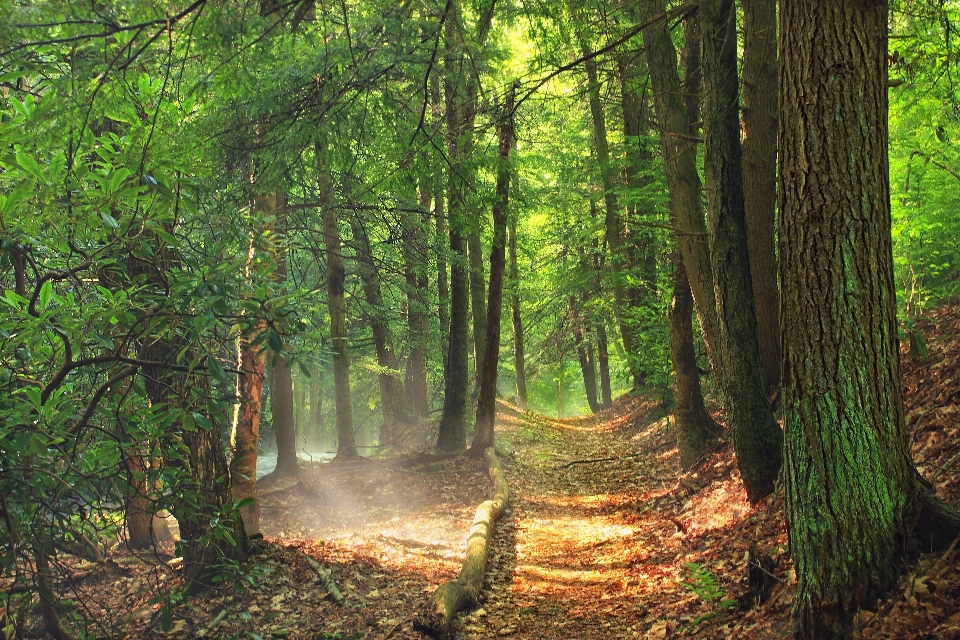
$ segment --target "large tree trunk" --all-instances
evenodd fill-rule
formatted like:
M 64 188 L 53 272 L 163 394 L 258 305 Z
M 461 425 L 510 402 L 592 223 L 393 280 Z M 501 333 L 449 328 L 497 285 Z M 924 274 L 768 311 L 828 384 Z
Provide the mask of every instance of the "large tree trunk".
M 636 354 L 632 326 L 628 319 L 628 298 L 626 284 L 626 264 L 622 239 L 622 219 L 617 195 L 616 170 L 610 160 L 605 116 L 601 100 L 601 87 L 598 77 L 595 59 L 591 58 L 585 64 L 588 83 L 588 94 L 593 126 L 594 141 L 604 194 L 605 214 L 605 232 L 611 260 L 611 265 L 614 284 L 615 312 L 628 364 L 636 387 L 642 386 L 643 376 Z M 586 51 L 586 43 L 581 38 L 581 45 Z
M 254 503 L 240 509 L 248 535 L 259 533 L 260 505 L 257 493 L 257 462 L 265 369 L 262 346 L 253 346 L 248 341 L 241 339 L 239 350 L 240 371 L 237 377 L 237 394 L 239 402 L 235 416 L 231 445 L 232 456 L 230 462 L 231 473 L 234 479 L 234 496 L 237 502 L 251 497 Z
M 775 241 L 777 100 L 776 0 L 743 0 L 743 129 L 742 152 L 744 199 L 751 275 L 756 308 L 758 335 L 766 389 L 770 390 L 780 384 L 779 300 Z
M 799 639 L 852 638 L 852 618 L 875 590 L 894 587 L 912 536 L 927 549 L 948 544 L 958 533 L 958 516 L 944 507 L 910 464 L 904 419 L 896 319 L 888 177 L 887 50 L 887 2 L 838 2 L 798 0 L 782 5 L 780 20 L 780 128 L 781 172 L 779 246 L 782 290 L 783 402 L 785 433 L 786 520 L 798 581 L 794 607 Z
M 429 209 L 431 196 L 429 188 L 422 188 L 420 194 L 420 215 L 415 216 L 410 212 L 405 212 L 401 218 L 404 230 L 404 272 L 407 289 L 407 312 L 410 352 L 406 365 L 405 389 L 408 412 L 413 416 L 420 418 L 425 417 L 429 412 L 427 392 L 426 345 L 428 329 L 426 302 L 424 298 L 428 286 L 427 269 L 428 262 L 427 239 L 423 224 L 425 215 Z
M 527 395 L 524 357 L 524 340 L 523 327 L 520 309 L 519 278 L 517 259 L 517 235 L 516 214 L 510 217 L 508 232 L 509 276 L 511 287 L 511 304 L 514 348 L 514 365 L 517 395 L 517 404 L 521 410 L 527 410 Z
M 677 68 L 677 55 L 666 21 L 660 20 L 643 30 L 644 46 L 654 97 L 654 105 L 660 129 L 670 203 L 671 214 L 679 231 L 678 239 L 709 358 L 715 370 L 719 369 L 718 356 L 719 330 L 712 270 L 706 227 L 701 206 L 701 183 L 697 167 L 697 140 L 690 137 L 688 111 Z M 663 0 L 642 0 L 642 17 L 645 22 L 664 14 Z M 688 42 L 691 36 L 696 37 L 698 29 L 686 30 Z M 700 69 L 698 65 L 688 65 L 688 69 Z
M 319 190 L 321 194 L 321 213 L 327 262 L 328 307 L 331 321 L 331 336 L 333 355 L 337 438 L 337 459 L 354 457 L 358 455 L 355 440 L 350 383 L 350 365 L 347 342 L 346 303 L 344 295 L 345 273 L 337 215 L 338 209 L 333 203 L 331 177 L 321 163 L 325 161 L 324 145 L 317 143 L 317 153 Z
M 379 274 L 374 261 L 368 235 L 357 215 L 351 215 L 350 220 L 356 257 L 357 270 L 361 280 L 366 306 L 361 312 L 370 323 L 378 365 L 382 370 L 378 377 L 383 424 L 380 434 L 380 445 L 390 444 L 394 438 L 398 424 L 404 422 L 407 417 L 403 394 L 403 387 L 399 379 L 398 361 L 392 342 L 383 299 Z
M 454 451 L 466 448 L 466 418 L 469 377 L 468 341 L 469 337 L 469 278 L 464 230 L 468 225 L 467 196 L 469 185 L 466 165 L 472 151 L 473 105 L 463 84 L 467 80 L 461 68 L 463 61 L 463 44 L 455 24 L 459 19 L 459 2 L 451 2 L 450 9 L 453 15 L 448 15 L 445 24 L 445 113 L 450 161 L 448 172 L 448 211 L 450 254 L 450 323 L 447 360 L 445 370 L 444 401 L 436 447 L 437 451 Z
M 510 157 L 514 138 L 513 116 L 514 106 L 514 87 L 510 86 L 498 128 L 499 148 L 496 188 L 496 198 L 492 209 L 493 225 L 493 237 L 490 258 L 490 278 L 487 308 L 484 365 L 480 387 L 474 437 L 470 451 L 475 455 L 483 455 L 486 450 L 494 446 L 494 435 L 499 357 L 503 286 L 506 258 L 509 195 L 511 179 Z
M 772 492 L 781 464 L 782 432 L 768 404 L 760 355 L 747 244 L 743 198 L 734 0 L 704 0 L 699 8 L 702 22 L 703 108 L 705 158 L 710 246 L 721 340 L 720 376 L 731 436 L 748 499 L 755 503 Z

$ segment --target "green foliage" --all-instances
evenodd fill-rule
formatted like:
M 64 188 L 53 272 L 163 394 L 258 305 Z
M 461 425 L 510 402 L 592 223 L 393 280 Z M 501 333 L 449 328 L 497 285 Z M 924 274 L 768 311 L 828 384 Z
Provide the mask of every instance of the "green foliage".
M 681 581 L 682 585 L 696 595 L 703 601 L 711 605 L 714 610 L 709 613 L 698 616 L 685 627 L 688 630 L 694 629 L 700 624 L 736 607 L 739 602 L 735 599 L 725 599 L 726 589 L 712 572 L 698 563 L 692 562 L 685 563 L 690 575 L 690 581 Z

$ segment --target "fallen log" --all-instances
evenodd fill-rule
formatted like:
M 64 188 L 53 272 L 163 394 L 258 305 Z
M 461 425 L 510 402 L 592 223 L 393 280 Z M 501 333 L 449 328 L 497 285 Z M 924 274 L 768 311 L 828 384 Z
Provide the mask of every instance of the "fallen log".
M 456 581 L 447 582 L 439 587 L 420 611 L 414 621 L 414 629 L 436 638 L 449 638 L 452 621 L 458 612 L 476 606 L 484 582 L 491 540 L 494 527 L 509 502 L 509 491 L 493 447 L 486 449 L 485 456 L 494 491 L 492 499 L 485 501 L 478 507 L 468 539 L 466 552 L 460 574 Z
M 337 606 L 343 606 L 345 599 L 332 577 L 331 573 L 310 556 L 304 553 L 307 562 L 314 570 L 317 574 L 319 580 L 326 589 L 330 597 Z

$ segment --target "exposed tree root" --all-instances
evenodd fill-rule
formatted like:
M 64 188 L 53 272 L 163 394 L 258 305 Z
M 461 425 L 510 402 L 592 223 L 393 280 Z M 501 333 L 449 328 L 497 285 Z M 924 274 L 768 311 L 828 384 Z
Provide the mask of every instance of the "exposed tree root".
M 484 502 L 478 507 L 468 540 L 466 553 L 458 579 L 440 586 L 421 610 L 414 621 L 414 628 L 435 638 L 449 638 L 452 621 L 458 612 L 476 605 L 485 577 L 489 550 L 494 526 L 509 502 L 509 490 L 500 468 L 494 449 L 486 448 L 485 455 L 494 490 L 492 499 Z

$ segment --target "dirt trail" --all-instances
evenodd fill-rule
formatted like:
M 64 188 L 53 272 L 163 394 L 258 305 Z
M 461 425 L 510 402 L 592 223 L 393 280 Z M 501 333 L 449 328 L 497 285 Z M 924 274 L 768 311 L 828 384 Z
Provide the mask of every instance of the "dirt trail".
M 506 467 L 514 496 L 510 518 L 497 533 L 488 601 L 464 619 L 462 630 L 465 639 L 514 635 L 521 638 L 602 638 L 659 637 L 715 610 L 679 582 L 690 579 L 684 561 L 701 560 L 711 545 L 704 535 L 726 527 L 750 511 L 740 488 L 725 481 L 691 499 L 684 498 L 700 488 L 692 480 L 679 491 L 675 435 L 651 403 L 635 403 L 626 413 L 560 421 L 531 416 L 501 415 L 499 435 L 502 448 L 514 451 L 513 464 Z

